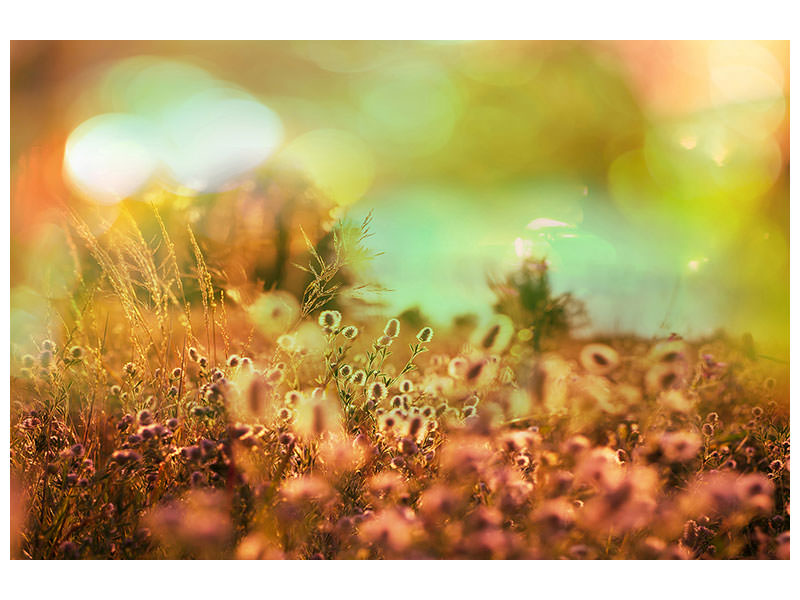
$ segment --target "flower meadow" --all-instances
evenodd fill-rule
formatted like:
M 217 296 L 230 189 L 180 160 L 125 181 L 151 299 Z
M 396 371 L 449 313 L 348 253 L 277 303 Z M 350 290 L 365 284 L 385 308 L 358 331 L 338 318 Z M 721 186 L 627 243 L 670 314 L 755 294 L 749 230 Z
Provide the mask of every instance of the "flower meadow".
M 722 333 L 703 339 L 684 339 L 678 332 L 655 339 L 618 335 L 581 338 L 570 329 L 582 311 L 570 297 L 551 294 L 546 262 L 527 258 L 507 281 L 493 285 L 498 299 L 492 319 L 458 318 L 449 324 L 432 324 L 416 309 L 395 316 L 362 297 L 358 269 L 381 239 L 368 239 L 369 217 L 363 223 L 299 221 L 284 215 L 267 234 L 232 227 L 227 243 L 199 234 L 198 207 L 153 197 L 127 202 L 112 224 L 100 228 L 84 214 L 66 208 L 60 213 L 74 273 L 70 296 L 52 301 L 42 317 L 48 332 L 11 345 L 11 557 L 50 559 L 789 559 L 790 463 L 788 368 L 757 353 L 751 338 L 733 339 Z M 274 248 L 269 269 L 259 263 L 259 242 Z

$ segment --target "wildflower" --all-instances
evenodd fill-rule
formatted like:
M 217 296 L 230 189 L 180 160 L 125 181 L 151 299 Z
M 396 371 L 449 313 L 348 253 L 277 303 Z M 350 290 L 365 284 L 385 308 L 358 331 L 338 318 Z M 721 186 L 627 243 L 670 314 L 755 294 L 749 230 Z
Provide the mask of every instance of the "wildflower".
M 202 356 L 197 361 L 201 368 L 205 369 L 209 366 L 209 362 L 207 357 Z
M 687 351 L 686 344 L 679 339 L 657 343 L 650 351 L 649 357 L 653 362 L 660 363 L 675 363 L 685 361 Z
M 296 340 L 294 336 L 289 334 L 283 334 L 277 338 L 277 345 L 283 350 L 287 352 L 293 352 L 296 348 Z
M 376 381 L 369 385 L 369 399 L 375 402 L 379 402 L 387 397 L 387 390 L 385 385 L 381 382 Z
M 83 456 L 85 452 L 84 446 L 79 443 L 74 445 L 69 449 L 73 457 L 79 458 Z
M 455 379 L 459 379 L 463 378 L 466 374 L 469 367 L 469 363 L 465 358 L 461 357 L 456 357 L 449 361 L 448 368 L 448 374 Z
M 136 365 L 132 362 L 128 362 L 123 366 L 123 370 L 128 376 L 133 377 L 136 373 Z
M 399 387 L 400 391 L 407 394 L 412 392 L 414 387 L 412 382 L 407 379 L 403 379 L 400 383 Z
M 179 393 L 179 388 L 173 385 L 168 389 L 167 394 L 170 397 L 176 397 Z
M 243 357 L 241 360 L 241 367 L 244 371 L 248 372 L 252 371 L 253 367 L 253 363 L 251 358 L 247 357 Z
M 22 421 L 22 426 L 26 429 L 33 429 L 37 427 L 42 424 L 42 421 L 36 417 L 29 417 Z
M 710 437 L 712 436 L 714 432 L 714 428 L 712 424 L 708 423 L 704 423 L 702 427 L 702 432 L 705 436 Z
M 287 446 L 293 443 L 295 439 L 294 434 L 287 432 L 283 432 L 278 438 L 279 443 L 282 445 Z
M 284 400 L 287 405 L 291 407 L 297 406 L 300 402 L 302 398 L 302 394 L 295 390 L 289 390 L 284 396 Z
M 24 367 L 28 369 L 32 369 L 34 367 L 35 361 L 34 357 L 29 354 L 27 354 L 22 357 L 22 363 Z
M 534 514 L 535 521 L 540 524 L 544 533 L 549 537 L 560 536 L 567 532 L 574 524 L 574 507 L 564 499 L 556 498 L 557 499 L 547 500 L 543 504 Z
M 659 392 L 680 387 L 683 383 L 684 373 L 683 369 L 671 364 L 658 363 L 649 369 L 645 376 L 645 387 L 651 394 L 655 394 Z
M 702 444 L 698 436 L 688 431 L 680 431 L 676 432 L 669 432 L 662 435 L 660 442 L 661 448 L 666 459 L 672 462 L 687 462 L 695 458 Z
M 433 334 L 433 329 L 430 327 L 425 327 L 419 331 L 417 335 L 417 340 L 421 343 L 428 343 L 432 340 Z
M 45 350 L 40 353 L 39 360 L 43 367 L 48 367 L 51 363 L 53 358 L 53 354 L 50 350 Z
M 139 453 L 129 449 L 125 449 L 123 450 L 118 450 L 112 453 L 111 459 L 117 463 L 124 466 L 131 463 L 141 461 L 141 456 Z
M 351 340 L 356 338 L 359 332 L 355 326 L 350 325 L 346 327 L 342 330 L 342 335 L 346 338 Z
M 477 380 L 480 376 L 484 369 L 487 364 L 487 360 L 479 360 L 470 365 L 465 374 L 466 379 L 471 382 Z
M 349 377 L 353 372 L 352 366 L 345 364 L 338 368 L 337 375 L 345 379 Z
M 773 505 L 774 485 L 766 476 L 760 473 L 750 473 L 740 478 L 736 483 L 736 489 L 739 496 L 743 503 L 749 508 L 767 513 L 771 510 Z
M 193 346 L 189 348 L 188 353 L 191 360 L 197 363 L 200 357 L 198 350 L 194 347 Z
M 279 419 L 287 421 L 291 419 L 292 415 L 292 413 L 290 409 L 286 407 L 282 407 L 278 412 L 278 415 Z
M 149 410 L 145 409 L 140 411 L 138 415 L 138 420 L 141 425 L 149 425 L 153 422 L 153 418 L 152 414 Z
M 366 379 L 366 374 L 363 370 L 359 369 L 354 372 L 350 380 L 351 384 L 358 386 L 363 385 Z
M 70 349 L 69 353 L 72 359 L 77 360 L 81 360 L 84 355 L 84 351 L 82 347 L 76 345 Z
M 232 368 L 234 368 L 238 366 L 241 360 L 239 356 L 235 354 L 233 354 L 228 357 L 227 361 L 227 365 Z
M 273 368 L 267 372 L 266 376 L 266 380 L 272 385 L 276 385 L 280 384 L 283 380 L 284 374 L 283 370 L 277 368 Z
M 417 436 L 422 426 L 423 422 L 422 418 L 418 416 L 412 418 L 409 424 L 409 435 L 413 437 Z
M 379 337 L 376 343 L 378 347 L 387 347 L 391 345 L 393 341 L 393 339 L 389 336 L 384 335 L 384 336 Z
M 182 375 L 182 369 L 179 367 L 177 367 L 172 370 L 170 375 L 172 379 L 179 379 Z
M 474 339 L 476 345 L 493 354 L 501 354 L 506 348 L 510 342 L 513 335 L 513 323 L 509 317 L 501 314 L 494 317 L 483 335 Z M 480 329 L 476 334 L 480 335 Z
M 66 558 L 71 559 L 75 559 L 79 557 L 79 548 L 74 542 L 70 541 L 65 541 L 59 545 L 59 553 Z
M 380 415 L 383 417 L 380 422 L 381 429 L 385 431 L 391 430 L 396 424 L 396 418 L 391 414 L 386 415 Z
M 390 318 L 386 324 L 384 330 L 384 335 L 391 338 L 395 338 L 399 335 L 400 325 L 399 319 L 394 318 Z
M 615 369 L 619 364 L 619 354 L 612 348 L 604 344 L 595 343 L 586 345 L 582 350 L 579 357 L 580 362 L 585 369 L 591 373 L 598 375 L 604 375 L 609 373 Z
M 52 340 L 46 339 L 42 342 L 42 349 L 45 351 L 49 352 L 54 353 L 56 349 L 56 345 L 55 344 Z
M 321 327 L 330 330 L 334 330 L 340 325 L 342 317 L 340 311 L 330 310 L 325 310 L 320 313 L 318 322 Z
M 763 412 L 764 412 L 762 408 L 758 406 L 756 406 L 752 408 L 752 415 L 757 419 L 763 416 Z

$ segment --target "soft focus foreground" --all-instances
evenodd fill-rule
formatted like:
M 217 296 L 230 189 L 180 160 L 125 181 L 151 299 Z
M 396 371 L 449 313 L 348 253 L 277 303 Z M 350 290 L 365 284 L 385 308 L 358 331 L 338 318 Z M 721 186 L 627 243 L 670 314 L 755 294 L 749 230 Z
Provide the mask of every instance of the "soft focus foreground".
M 80 214 L 68 213 L 70 276 L 81 282 L 74 295 L 46 307 L 49 337 L 14 347 L 11 393 L 12 556 L 42 558 L 789 558 L 789 475 L 788 380 L 785 368 L 757 356 L 751 345 L 716 337 L 690 343 L 675 335 L 656 341 L 622 336 L 588 343 L 570 338 L 569 327 L 582 313 L 572 297 L 551 295 L 546 262 L 527 261 L 505 281 L 494 284 L 498 312 L 486 326 L 465 318 L 433 331 L 415 310 L 388 320 L 358 295 L 364 288 L 349 266 L 369 259 L 367 222 L 280 227 L 284 245 L 303 244 L 308 267 L 285 266 L 285 279 L 300 279 L 300 293 L 263 288 L 256 277 L 237 277 L 231 260 L 246 274 L 258 269 L 259 252 L 249 248 L 246 230 L 237 239 L 242 248 L 199 241 L 173 202 L 164 216 L 154 201 L 145 210 L 139 203 L 98 236 Z M 263 185 L 275 198 L 283 198 L 286 223 L 300 217 L 307 192 L 296 181 L 272 174 Z

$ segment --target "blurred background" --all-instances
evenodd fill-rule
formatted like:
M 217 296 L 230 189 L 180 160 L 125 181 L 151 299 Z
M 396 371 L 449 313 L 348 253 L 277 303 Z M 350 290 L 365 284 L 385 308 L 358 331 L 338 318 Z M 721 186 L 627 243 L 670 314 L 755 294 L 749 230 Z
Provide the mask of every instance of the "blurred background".
M 717 41 L 591 42 L 31 42 L 11 43 L 11 336 L 22 336 L 36 320 L 36 307 L 75 285 L 69 239 L 63 232 L 63 205 L 92 205 L 112 222 L 120 205 L 161 193 L 161 202 L 202 206 L 211 217 L 197 223 L 199 234 L 214 241 L 219 207 L 236 207 L 244 223 L 253 222 L 252 205 L 258 203 L 260 223 L 281 198 L 256 183 L 261 172 L 289 167 L 302 173 L 326 199 L 319 207 L 328 217 L 373 215 L 371 248 L 382 253 L 371 264 L 371 275 L 391 290 L 380 297 L 395 314 L 415 305 L 438 324 L 467 313 L 487 315 L 494 300 L 486 279 L 502 275 L 527 257 L 547 257 L 555 292 L 570 292 L 585 302 L 590 321 L 583 334 L 630 333 L 650 337 L 676 332 L 691 339 L 722 329 L 733 335 L 751 333 L 760 350 L 780 359 L 789 358 L 789 42 Z

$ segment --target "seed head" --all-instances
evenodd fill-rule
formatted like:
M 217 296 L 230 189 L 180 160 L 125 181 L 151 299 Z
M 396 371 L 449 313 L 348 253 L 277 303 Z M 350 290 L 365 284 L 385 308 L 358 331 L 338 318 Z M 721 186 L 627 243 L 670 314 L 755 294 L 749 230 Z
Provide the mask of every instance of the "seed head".
M 285 402 L 288 406 L 293 407 L 297 406 L 300 402 L 302 398 L 302 394 L 298 391 L 294 390 L 290 390 L 285 394 L 284 398 Z
M 355 326 L 350 325 L 346 327 L 342 330 L 342 335 L 346 338 L 351 340 L 356 338 L 359 332 Z
M 192 361 L 197 362 L 199 361 L 200 356 L 198 350 L 194 347 L 190 347 L 188 351 L 189 356 Z
M 376 381 L 369 385 L 369 390 L 368 399 L 369 399 L 375 402 L 379 402 L 387 397 L 387 389 L 385 385 L 381 382 Z
M 580 354 L 579 359 L 582 365 L 588 372 L 599 375 L 604 375 L 611 372 L 619 365 L 619 357 L 617 352 L 612 348 L 604 344 L 594 343 L 596 344 L 589 344 L 583 348 Z
M 39 360 L 42 367 L 47 367 L 51 364 L 53 357 L 53 353 L 49 350 L 44 350 L 40 353 Z
M 333 330 L 337 328 L 340 325 L 342 317 L 340 311 L 330 310 L 325 310 L 320 313 L 318 322 L 320 326 L 326 329 Z
M 273 368 L 268 371 L 266 375 L 266 379 L 269 383 L 273 385 L 277 385 L 283 381 L 284 375 L 283 370 L 277 368 Z
M 283 350 L 287 352 L 291 352 L 295 350 L 296 344 L 294 336 L 286 334 L 284 334 L 278 337 L 277 342 L 278 346 Z
M 393 341 L 393 339 L 389 336 L 384 335 L 384 336 L 379 337 L 376 343 L 378 347 L 387 347 L 391 345 Z
M 433 329 L 430 327 L 425 327 L 420 330 L 416 336 L 419 342 L 424 343 L 428 343 L 432 340 L 433 334 Z
M 81 360 L 84 355 L 84 351 L 82 347 L 76 345 L 71 348 L 69 352 L 71 357 L 75 360 Z
M 384 335 L 390 338 L 396 338 L 399 334 L 400 327 L 400 323 L 398 319 L 392 317 L 387 323 L 384 329 Z
M 182 369 L 179 367 L 175 367 L 171 372 L 171 378 L 174 379 L 179 379 L 182 375 Z
M 73 445 L 70 449 L 72 456 L 79 458 L 83 456 L 85 452 L 85 450 L 82 444 L 78 443 Z
M 358 386 L 364 383 L 366 378 L 366 374 L 363 370 L 359 369 L 354 372 L 350 380 L 352 384 Z
M 233 368 L 237 367 L 240 363 L 240 359 L 241 360 L 239 356 L 235 354 L 233 354 L 228 357 L 227 361 L 227 365 L 232 368 Z

